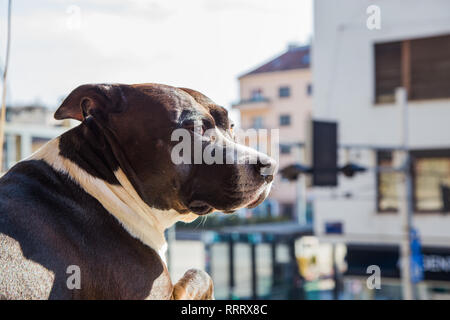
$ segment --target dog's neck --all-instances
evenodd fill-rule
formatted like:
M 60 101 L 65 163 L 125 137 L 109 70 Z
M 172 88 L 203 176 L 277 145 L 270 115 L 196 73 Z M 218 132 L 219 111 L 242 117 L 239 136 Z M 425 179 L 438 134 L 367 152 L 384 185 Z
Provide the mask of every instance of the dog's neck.
M 83 164 L 84 169 L 74 161 L 64 156 L 60 149 L 60 139 L 69 139 L 66 134 L 80 134 L 75 129 L 73 133 L 69 132 L 64 135 L 50 141 L 26 160 L 44 160 L 56 170 L 68 175 L 84 190 L 99 201 L 107 211 L 111 213 L 123 226 L 130 234 L 158 252 L 164 262 L 167 245 L 164 235 L 164 231 L 178 221 L 191 222 L 198 217 L 192 213 L 182 215 L 174 210 L 158 210 L 147 205 L 138 194 L 132 184 L 119 166 L 115 164 L 113 158 L 93 152 L 96 157 L 107 157 L 97 162 L 98 167 L 92 167 L 88 159 L 80 160 Z M 86 145 L 87 141 L 78 141 L 79 145 Z M 74 146 L 76 153 L 81 151 Z M 94 176 L 91 169 L 97 171 Z M 79 154 L 80 158 L 84 156 Z

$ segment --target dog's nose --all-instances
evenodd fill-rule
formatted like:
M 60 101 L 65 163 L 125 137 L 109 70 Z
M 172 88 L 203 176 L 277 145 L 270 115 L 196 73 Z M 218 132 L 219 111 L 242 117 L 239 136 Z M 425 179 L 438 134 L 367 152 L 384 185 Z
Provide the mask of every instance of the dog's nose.
M 269 157 L 264 155 L 265 156 L 260 156 L 258 157 L 256 166 L 259 174 L 263 177 L 266 182 L 269 183 L 273 181 L 274 175 L 277 169 L 277 164 L 275 160 Z

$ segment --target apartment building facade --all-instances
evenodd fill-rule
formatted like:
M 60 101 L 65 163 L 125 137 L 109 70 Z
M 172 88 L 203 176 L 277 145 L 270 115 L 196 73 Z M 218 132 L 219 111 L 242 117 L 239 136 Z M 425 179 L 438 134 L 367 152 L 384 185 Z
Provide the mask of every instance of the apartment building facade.
M 395 92 L 398 87 L 406 88 L 408 96 L 408 134 L 413 190 L 413 227 L 418 231 L 421 243 L 425 279 L 418 284 L 418 296 L 422 298 L 450 297 L 450 218 L 448 205 L 450 181 L 450 31 L 450 2 L 437 0 L 424 2 L 419 0 L 404 1 L 395 0 L 372 3 L 358 0 L 334 1 L 316 0 L 314 4 L 314 43 L 313 63 L 314 107 L 313 118 L 319 120 L 336 121 L 338 125 L 339 149 L 338 153 L 340 166 L 350 161 L 364 166 L 370 170 L 351 178 L 339 176 L 338 187 L 314 188 L 314 231 L 322 242 L 343 243 L 347 245 L 346 276 L 352 296 L 379 298 L 401 298 L 399 266 L 399 247 L 402 231 L 399 210 L 399 184 L 404 182 L 398 173 L 378 169 L 396 167 L 402 140 L 402 109 L 396 101 Z M 381 266 L 382 290 L 369 290 L 365 284 L 369 264 Z M 380 28 L 369 28 L 367 22 L 375 11 L 367 8 L 375 3 Z M 340 227 L 330 229 L 330 225 Z
M 64 120 L 60 121 L 53 118 L 54 111 L 42 106 L 32 105 L 27 106 L 22 106 L 8 107 L 6 113 L 5 136 L 3 148 L 4 150 L 3 155 L 2 168 L 0 168 L 0 173 L 6 172 L 10 168 L 19 161 L 29 156 L 47 142 L 52 139 L 60 135 L 71 127 L 75 125 L 75 121 L 69 120 Z
M 312 93 L 310 62 L 310 46 L 291 46 L 286 51 L 255 69 L 248 72 L 239 77 L 240 93 L 240 99 L 238 103 L 233 105 L 233 108 L 239 110 L 242 129 L 279 129 L 279 166 L 282 168 L 298 160 L 302 155 L 306 137 L 306 124 L 311 115 Z M 281 177 L 277 177 L 267 202 L 255 210 L 268 211 L 273 215 L 279 215 L 287 217 L 295 217 L 297 213 L 297 205 L 296 201 L 298 193 L 295 183 L 282 180 Z

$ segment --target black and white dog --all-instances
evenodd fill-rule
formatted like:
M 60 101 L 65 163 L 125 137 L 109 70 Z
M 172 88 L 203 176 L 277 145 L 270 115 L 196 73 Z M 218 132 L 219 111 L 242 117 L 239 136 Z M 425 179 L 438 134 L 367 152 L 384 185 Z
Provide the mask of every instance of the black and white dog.
M 194 123 L 200 123 L 201 132 L 211 129 L 226 142 L 218 149 L 226 155 L 230 145 L 237 149 L 246 147 L 235 143 L 227 111 L 197 91 L 155 84 L 124 85 L 120 84 L 104 85 L 81 85 L 67 97 L 55 114 L 56 119 L 76 118 L 81 124 L 48 143 L 27 159 L 18 163 L 0 179 L 0 299 L 213 299 L 213 285 L 209 275 L 202 271 L 193 269 L 187 271 L 183 278 L 173 285 L 166 267 L 164 230 L 178 221 L 191 222 L 199 216 L 218 210 L 228 212 L 244 207 L 254 207 L 263 201 L 269 192 L 276 167 L 275 160 L 254 150 L 247 152 L 245 156 L 254 161 L 219 164 L 175 164 L 171 156 L 175 143 L 171 138 L 173 130 L 184 128 L 194 137 Z M 67 284 L 69 266 L 76 266 L 80 271 L 80 288 L 69 288 Z M 201 137 L 202 150 L 218 141 Z

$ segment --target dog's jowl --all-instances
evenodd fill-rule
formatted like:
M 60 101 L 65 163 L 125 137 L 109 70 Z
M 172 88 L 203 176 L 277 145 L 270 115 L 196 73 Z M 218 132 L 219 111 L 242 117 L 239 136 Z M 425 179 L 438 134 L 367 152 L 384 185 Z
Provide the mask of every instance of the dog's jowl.
M 275 161 L 267 156 L 239 145 L 235 141 L 227 111 L 197 91 L 154 84 L 127 85 L 117 84 L 82 85 L 69 94 L 55 114 L 56 119 L 72 118 L 81 121 L 78 126 L 49 142 L 30 157 L 18 163 L 0 179 L 0 299 L 213 299 L 213 284 L 209 275 L 200 270 L 189 270 L 176 284 L 172 284 L 165 262 L 166 243 L 163 231 L 177 221 L 191 222 L 199 216 L 218 211 L 230 213 L 240 208 L 256 206 L 264 200 L 269 192 L 276 167 Z M 245 149 L 246 162 L 239 159 L 232 163 L 173 163 L 172 152 L 177 142 L 171 139 L 173 130 L 186 129 L 192 137 L 192 145 L 200 139 L 202 150 L 214 144 L 225 157 L 233 150 Z M 213 139 L 201 134 L 213 130 L 220 139 Z M 194 131 L 194 123 L 200 124 L 201 131 Z

